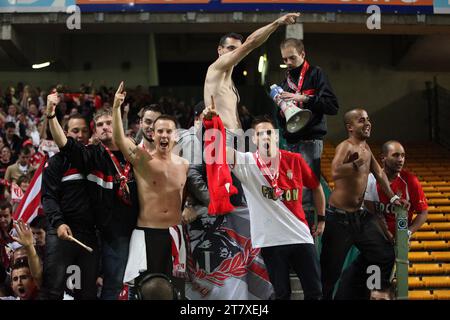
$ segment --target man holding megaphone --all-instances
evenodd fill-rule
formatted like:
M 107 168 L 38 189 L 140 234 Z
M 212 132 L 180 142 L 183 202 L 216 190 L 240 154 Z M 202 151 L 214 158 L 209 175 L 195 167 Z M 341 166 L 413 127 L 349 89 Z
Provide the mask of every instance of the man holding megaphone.
M 312 169 L 316 176 L 320 180 L 320 159 L 323 148 L 323 138 L 327 132 L 326 115 L 336 115 L 339 107 L 337 99 L 329 83 L 326 75 L 320 67 L 310 65 L 305 58 L 305 53 L 303 41 L 292 38 L 286 38 L 280 45 L 281 55 L 284 63 L 287 67 L 286 79 L 280 85 L 282 90 L 276 98 L 272 95 L 280 110 L 277 114 L 278 120 L 289 151 L 300 153 Z M 303 208 L 309 212 L 314 206 L 311 192 L 304 190 L 303 195 Z

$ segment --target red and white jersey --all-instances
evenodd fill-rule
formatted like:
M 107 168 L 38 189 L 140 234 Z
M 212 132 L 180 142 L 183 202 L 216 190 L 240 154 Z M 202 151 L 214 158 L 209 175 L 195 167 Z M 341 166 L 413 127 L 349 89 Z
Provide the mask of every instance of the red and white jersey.
M 412 221 L 413 212 L 419 213 L 428 209 L 427 202 L 423 190 L 417 177 L 407 171 L 403 170 L 400 173 L 390 184 L 392 191 L 401 198 L 409 201 L 411 205 L 408 214 L 408 225 L 410 225 Z M 396 223 L 395 215 L 392 210 L 392 206 L 390 203 L 390 199 L 385 194 L 376 180 L 374 176 L 371 173 L 368 178 L 368 182 L 365 196 L 365 200 L 379 202 L 381 211 L 385 216 L 389 231 L 394 235 L 396 231 Z
M 313 244 L 313 240 L 305 216 L 302 206 L 302 186 L 313 189 L 318 187 L 319 183 L 313 172 L 300 154 L 280 150 L 281 154 L 278 182 L 278 187 L 284 191 L 283 197 L 275 201 L 267 197 L 267 190 L 271 188 L 270 179 L 264 175 L 258 165 L 255 154 L 236 152 L 236 165 L 232 169 L 237 178 L 241 181 L 248 205 L 250 214 L 250 226 L 252 245 L 255 248 L 292 244 L 308 243 Z

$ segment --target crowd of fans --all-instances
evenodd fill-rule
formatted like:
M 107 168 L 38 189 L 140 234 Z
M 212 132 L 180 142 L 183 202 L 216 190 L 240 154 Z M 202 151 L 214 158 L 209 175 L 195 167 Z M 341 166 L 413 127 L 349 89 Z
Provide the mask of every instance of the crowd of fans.
M 83 84 L 77 89 L 61 85 L 53 86 L 47 90 L 20 83 L 5 89 L 0 88 L 0 299 L 35 299 L 42 277 L 42 258 L 45 251 L 45 233 L 47 222 L 44 215 L 40 215 L 31 222 L 30 226 L 12 221 L 13 213 L 26 193 L 33 176 L 46 154 L 51 155 L 59 151 L 52 139 L 51 134 L 47 127 L 47 119 L 45 115 L 46 100 L 49 92 L 55 88 L 60 95 L 62 101 L 57 110 L 57 116 L 63 127 L 70 115 L 81 114 L 92 123 L 92 118 L 95 111 L 112 105 L 115 88 L 103 86 L 97 88 Z M 157 97 L 152 93 L 151 88 L 146 89 L 140 85 L 128 90 L 123 116 L 126 134 L 134 138 L 139 132 L 139 111 L 144 106 L 158 103 L 164 112 L 176 117 L 179 128 L 188 128 L 193 125 L 194 100 L 186 102 L 169 95 Z

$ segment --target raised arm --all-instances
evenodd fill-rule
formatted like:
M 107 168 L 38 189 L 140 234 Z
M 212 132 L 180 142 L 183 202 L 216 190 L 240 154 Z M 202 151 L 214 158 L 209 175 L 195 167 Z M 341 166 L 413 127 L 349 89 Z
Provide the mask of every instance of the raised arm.
M 221 70 L 227 70 L 237 64 L 246 56 L 253 50 L 263 44 L 269 37 L 280 25 L 296 24 L 296 18 L 300 16 L 300 13 L 289 13 L 279 18 L 273 22 L 253 32 L 245 41 L 239 48 L 223 55 L 213 64 L 214 68 Z
M 117 146 L 123 154 L 128 161 L 134 166 L 141 157 L 140 156 L 144 153 L 150 156 L 147 152 L 143 150 L 139 150 L 139 147 L 135 145 L 133 141 L 125 136 L 122 120 L 120 108 L 126 96 L 126 92 L 124 90 L 124 85 L 123 80 L 119 86 L 117 91 L 115 95 L 113 106 L 113 135 L 114 141 Z
M 47 101 L 46 116 L 47 116 L 49 127 L 54 140 L 58 147 L 61 148 L 65 146 L 67 142 L 67 138 L 56 116 L 56 107 L 58 103 L 59 105 L 60 99 L 58 95 L 55 88 L 49 96 L 48 94 Z
M 17 233 L 17 237 L 13 237 L 13 239 L 22 245 L 25 249 L 27 254 L 28 262 L 31 274 L 39 287 L 41 286 L 43 269 L 39 256 L 37 254 L 34 244 L 33 235 L 30 227 L 23 222 L 24 221 L 19 220 L 18 222 L 15 222 L 14 227 Z

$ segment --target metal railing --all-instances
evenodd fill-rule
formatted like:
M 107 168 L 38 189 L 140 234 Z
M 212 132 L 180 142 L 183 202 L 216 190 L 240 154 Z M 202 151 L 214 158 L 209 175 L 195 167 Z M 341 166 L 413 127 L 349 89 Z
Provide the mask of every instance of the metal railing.
M 396 224 L 397 228 L 396 235 L 395 247 L 396 259 L 395 267 L 396 273 L 395 275 L 396 279 L 396 294 L 397 300 L 408 300 L 408 269 L 409 265 L 408 256 L 409 247 L 408 226 L 408 211 L 401 207 L 394 207 L 396 218 Z

